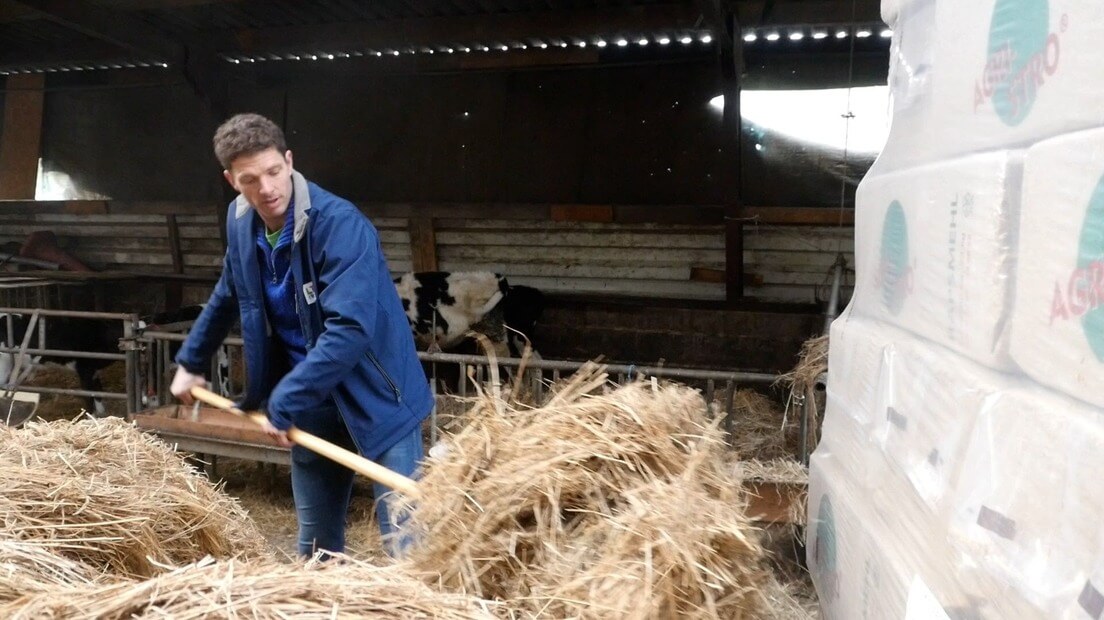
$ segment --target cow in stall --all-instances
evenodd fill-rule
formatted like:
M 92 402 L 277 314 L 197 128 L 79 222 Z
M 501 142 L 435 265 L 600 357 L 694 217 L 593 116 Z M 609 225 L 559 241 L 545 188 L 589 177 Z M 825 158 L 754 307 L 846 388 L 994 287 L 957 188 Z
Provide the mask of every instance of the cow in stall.
M 407 315 L 416 344 L 420 350 L 473 354 L 483 354 L 482 346 L 466 335 L 471 330 L 487 337 L 498 357 L 521 357 L 528 338 L 532 337 L 544 306 L 543 294 L 536 288 L 510 285 L 504 275 L 487 272 L 414 272 L 395 279 L 396 288 Z M 534 349 L 531 355 L 540 358 Z

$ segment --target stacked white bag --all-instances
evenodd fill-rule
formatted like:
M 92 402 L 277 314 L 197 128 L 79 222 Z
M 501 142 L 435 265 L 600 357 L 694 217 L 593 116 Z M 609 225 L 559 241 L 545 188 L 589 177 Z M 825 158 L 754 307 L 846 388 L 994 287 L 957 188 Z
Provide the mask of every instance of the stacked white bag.
M 808 558 L 826 618 L 1104 618 L 1104 486 L 1096 483 L 1093 465 L 1104 448 L 1104 3 L 1100 0 L 883 0 L 882 15 L 894 30 L 889 78 L 893 114 L 889 142 L 856 193 L 856 289 L 851 304 L 831 328 L 827 409 L 821 439 L 810 465 Z

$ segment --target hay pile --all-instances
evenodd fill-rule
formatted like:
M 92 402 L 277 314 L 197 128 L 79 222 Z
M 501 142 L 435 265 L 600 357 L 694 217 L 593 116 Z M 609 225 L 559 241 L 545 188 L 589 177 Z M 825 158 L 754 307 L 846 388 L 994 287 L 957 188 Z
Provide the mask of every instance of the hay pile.
M 607 387 L 605 374 L 593 365 L 575 374 L 543 407 L 530 408 L 494 395 L 484 395 L 469 414 L 469 424 L 448 440 L 448 455 L 430 460 L 420 486 L 423 497 L 411 518 L 420 541 L 410 555 L 415 568 L 437 573 L 443 586 L 498 600 L 533 616 L 599 618 L 617 617 L 760 618 L 768 602 L 761 591 L 770 580 L 757 534 L 745 515 L 741 483 L 724 464 L 725 444 L 720 430 L 705 420 L 699 392 L 683 386 L 637 383 L 613 389 Z
M 21 596 L 32 593 L 48 592 L 61 588 L 94 583 L 100 576 L 87 565 L 65 558 L 51 551 L 46 545 L 7 539 L 0 539 L 0 604 L 13 600 Z
M 70 588 L 32 594 L 0 606 L 0 617 L 16 620 L 41 620 L 59 618 L 78 620 L 125 620 L 145 618 L 211 619 L 362 618 L 395 619 L 489 620 L 494 618 L 486 604 L 466 596 L 436 592 L 417 578 L 394 567 L 381 568 L 349 559 L 340 562 L 310 563 L 306 566 L 260 562 L 218 561 L 208 559 L 145 581 Z
M 0 528 L 0 538 L 41 544 L 64 558 L 84 564 L 96 572 L 107 572 L 117 577 L 145 577 L 160 572 L 162 566 L 187 564 L 205 557 L 262 556 L 265 542 L 241 507 L 175 454 L 171 447 L 116 418 L 72 422 L 30 423 L 22 429 L 0 428 Z

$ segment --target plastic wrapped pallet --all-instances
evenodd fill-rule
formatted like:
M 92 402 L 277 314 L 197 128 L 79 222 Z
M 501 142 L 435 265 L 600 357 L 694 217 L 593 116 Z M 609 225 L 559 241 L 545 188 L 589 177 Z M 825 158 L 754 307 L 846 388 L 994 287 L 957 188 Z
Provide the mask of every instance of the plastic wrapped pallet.
M 923 105 L 912 105 L 906 114 L 896 104 L 891 135 L 877 167 L 894 170 L 971 153 L 1027 146 L 1039 140 L 1104 124 L 1104 83 L 1099 74 L 1099 42 L 1104 36 L 1104 4 L 1094 0 L 913 0 L 885 0 L 882 13 L 894 19 L 895 39 L 900 33 L 900 44 L 894 43 L 890 75 L 894 98 L 915 99 L 917 76 L 923 75 Z
M 891 372 L 884 378 L 887 384 L 879 426 L 874 432 L 874 440 L 883 463 L 895 468 L 906 478 L 928 509 L 940 514 L 947 514 L 949 493 L 957 482 L 975 424 L 990 405 L 991 400 L 1009 387 L 1009 379 L 941 347 L 914 337 L 900 340 L 893 347 Z
M 910 524 L 910 533 L 922 541 L 924 553 L 917 553 L 914 541 L 901 536 L 894 519 L 908 512 L 908 505 L 885 504 L 880 494 L 874 502 L 866 489 L 855 487 L 829 456 L 818 454 L 813 457 L 809 487 L 809 539 L 807 547 L 807 563 L 817 583 L 823 617 L 829 620 L 876 619 L 919 619 L 1028 618 L 1039 617 L 1039 613 L 1013 593 L 1003 597 L 985 597 L 982 593 L 995 587 L 993 583 L 979 581 L 969 585 L 957 578 L 956 570 L 962 563 L 947 542 L 945 528 L 933 520 L 918 520 Z M 908 490 L 883 488 L 886 498 L 909 499 Z M 977 585 L 984 585 L 983 589 L 969 589 Z
M 955 350 L 991 368 L 1011 368 L 1007 339 L 1007 318 L 1010 313 L 1022 156 L 1017 150 L 973 156 L 864 179 L 857 192 L 856 235 L 857 286 L 852 303 L 854 313 L 887 322 Z
M 1027 386 L 1008 390 L 992 400 L 979 419 L 970 442 L 955 495 L 949 538 L 961 553 L 973 559 L 988 574 L 997 577 L 1047 613 L 1048 618 L 1085 618 L 1079 601 L 1097 564 L 1104 558 L 1104 494 L 1094 472 L 1104 451 L 1104 412 L 1041 388 Z
M 1099 406 L 1104 406 L 1104 128 L 1047 140 L 1030 149 L 1025 162 L 1024 198 L 1031 207 L 1022 213 L 1021 253 L 1016 276 L 1017 298 L 1011 333 L 1011 354 L 1019 366 L 1038 382 Z

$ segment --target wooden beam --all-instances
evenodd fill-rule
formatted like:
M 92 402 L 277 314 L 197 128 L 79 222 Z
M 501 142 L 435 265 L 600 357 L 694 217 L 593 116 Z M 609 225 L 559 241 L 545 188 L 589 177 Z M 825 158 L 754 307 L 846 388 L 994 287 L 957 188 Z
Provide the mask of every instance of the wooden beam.
M 701 13 L 696 7 L 680 4 L 653 4 L 653 5 L 598 9 L 529 12 L 451 17 L 439 17 L 301 26 L 291 26 L 241 30 L 230 40 L 216 34 L 216 45 L 220 51 L 257 52 L 325 47 L 331 49 L 375 48 L 436 45 L 463 42 L 482 42 L 579 37 L 622 32 L 651 32 L 664 30 L 697 29 Z
M 184 46 L 142 20 L 131 16 L 121 11 L 116 11 L 86 0 L 20 0 L 16 3 L 31 8 L 49 20 L 90 37 L 110 44 L 144 58 L 153 58 L 179 65 L 186 57 Z
M 551 205 L 551 221 L 572 222 L 595 222 L 608 223 L 614 221 L 614 211 L 612 205 Z
M 184 266 L 178 222 L 175 214 L 168 214 L 166 218 L 169 245 L 172 262 L 173 272 L 180 275 L 184 272 Z M 183 298 L 183 282 L 170 282 L 165 284 L 166 308 L 171 309 L 180 308 Z
M 411 250 L 411 258 L 414 271 L 438 271 L 438 262 L 434 222 L 432 217 L 421 216 L 409 218 L 409 230 Z
M 738 14 L 739 21 L 746 27 L 794 24 L 836 24 L 881 22 L 880 0 L 854 0 L 854 8 L 851 2 L 841 2 L 837 0 L 741 0 L 732 4 Z
M 742 220 L 734 216 L 739 210 L 741 204 L 742 180 L 742 120 L 740 110 L 741 77 L 743 72 L 742 42 L 739 37 L 739 26 L 734 16 L 726 14 L 720 18 L 726 35 L 718 38 L 718 54 L 723 95 L 722 130 L 731 160 L 730 169 L 736 178 L 735 195 L 731 197 L 725 213 L 725 262 L 726 274 L 725 281 L 726 301 L 730 304 L 738 303 L 744 296 L 745 275 L 744 270 L 744 232 Z
M 778 225 L 850 226 L 854 225 L 854 209 L 822 208 L 783 207 L 743 207 L 739 209 L 737 217 L 756 223 Z
M 37 184 L 38 164 L 41 152 L 41 142 L 44 96 L 44 75 L 38 74 L 9 76 L 6 80 L 3 131 L 0 135 L 0 200 L 25 199 L 34 200 Z

